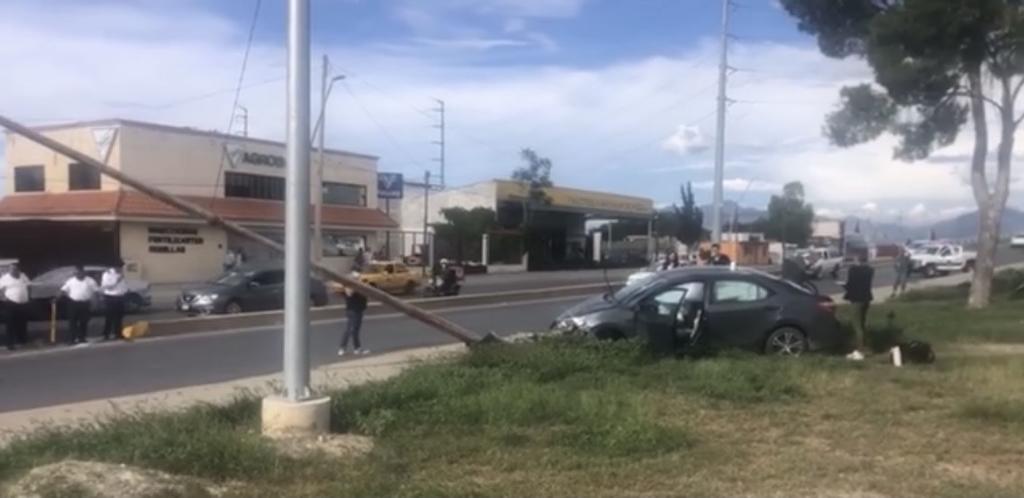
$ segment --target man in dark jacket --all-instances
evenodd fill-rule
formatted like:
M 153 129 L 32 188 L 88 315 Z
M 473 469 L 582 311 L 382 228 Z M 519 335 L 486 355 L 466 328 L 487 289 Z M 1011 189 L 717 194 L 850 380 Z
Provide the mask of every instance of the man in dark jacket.
M 711 252 L 709 260 L 709 264 L 713 266 L 731 266 L 731 259 L 726 255 L 721 252 L 721 248 L 719 244 L 716 243 L 711 246 Z
M 362 348 L 360 335 L 363 318 L 368 302 L 366 297 L 350 287 L 346 287 L 344 291 L 346 306 L 346 328 L 341 340 L 338 356 L 344 356 L 350 339 L 351 339 L 354 347 L 353 353 L 359 355 L 368 354 L 370 350 Z
M 868 310 L 873 299 L 872 291 L 874 270 L 867 262 L 866 256 L 862 255 L 858 257 L 857 264 L 849 268 L 844 298 L 853 305 L 854 313 L 854 321 L 853 326 L 856 336 L 853 350 L 847 357 L 852 360 L 864 360 L 863 352 Z

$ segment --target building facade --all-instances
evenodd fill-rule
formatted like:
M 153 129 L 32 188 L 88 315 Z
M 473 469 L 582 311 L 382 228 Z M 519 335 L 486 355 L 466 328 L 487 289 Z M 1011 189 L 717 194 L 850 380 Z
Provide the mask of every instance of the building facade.
M 193 282 L 212 278 L 220 272 L 225 254 L 228 249 L 243 253 L 251 263 L 281 259 L 259 245 L 232 237 L 223 230 L 186 216 L 82 164 L 78 164 L 15 133 L 6 134 L 6 180 L 0 206 L 0 257 L 19 259 L 30 273 L 68 264 L 106 264 L 121 258 L 141 277 L 155 283 Z M 285 145 L 278 142 L 126 120 L 107 120 L 37 128 L 45 135 L 70 146 L 134 178 L 184 198 L 273 239 L 283 241 L 285 178 Z M 324 243 L 323 261 L 338 269 L 344 270 L 359 246 L 373 251 L 384 232 L 398 225 L 377 208 L 377 157 L 331 149 L 325 152 L 322 185 L 311 185 L 313 195 L 321 194 Z M 312 154 L 315 168 L 318 155 Z

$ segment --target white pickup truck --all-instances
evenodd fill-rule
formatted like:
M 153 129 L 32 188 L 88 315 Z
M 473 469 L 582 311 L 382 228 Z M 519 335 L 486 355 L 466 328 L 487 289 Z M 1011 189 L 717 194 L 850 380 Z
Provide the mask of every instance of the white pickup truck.
M 911 253 L 912 271 L 920 273 L 929 278 L 954 272 L 968 272 L 974 269 L 977 253 L 964 250 L 962 246 L 953 244 L 933 244 L 919 248 Z
M 803 258 L 808 276 L 818 279 L 826 275 L 836 278 L 843 265 L 844 258 L 838 249 L 821 247 L 805 249 L 798 251 L 797 255 Z

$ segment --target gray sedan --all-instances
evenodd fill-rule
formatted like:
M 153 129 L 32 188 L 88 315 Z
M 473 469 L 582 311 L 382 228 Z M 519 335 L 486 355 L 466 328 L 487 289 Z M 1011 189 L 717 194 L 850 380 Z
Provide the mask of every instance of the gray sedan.
M 773 275 L 750 269 L 730 269 L 726 267 L 692 267 L 657 273 L 617 291 L 588 299 L 559 316 L 554 325 L 557 330 L 587 334 L 599 338 L 615 339 L 639 336 L 651 339 L 668 337 L 674 347 L 684 348 L 695 343 L 694 330 L 700 329 L 701 345 L 716 348 L 735 348 L 780 355 L 797 355 L 814 350 L 837 350 L 844 345 L 845 337 L 835 316 L 835 303 L 827 296 L 820 296 Z

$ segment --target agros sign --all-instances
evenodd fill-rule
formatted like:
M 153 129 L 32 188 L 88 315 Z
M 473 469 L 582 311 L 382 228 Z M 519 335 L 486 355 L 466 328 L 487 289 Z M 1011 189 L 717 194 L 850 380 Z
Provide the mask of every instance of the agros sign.
M 285 168 L 287 163 L 283 156 L 256 152 L 246 151 L 237 146 L 228 145 L 226 146 L 229 159 L 233 166 L 237 166 L 243 164 L 276 168 Z

